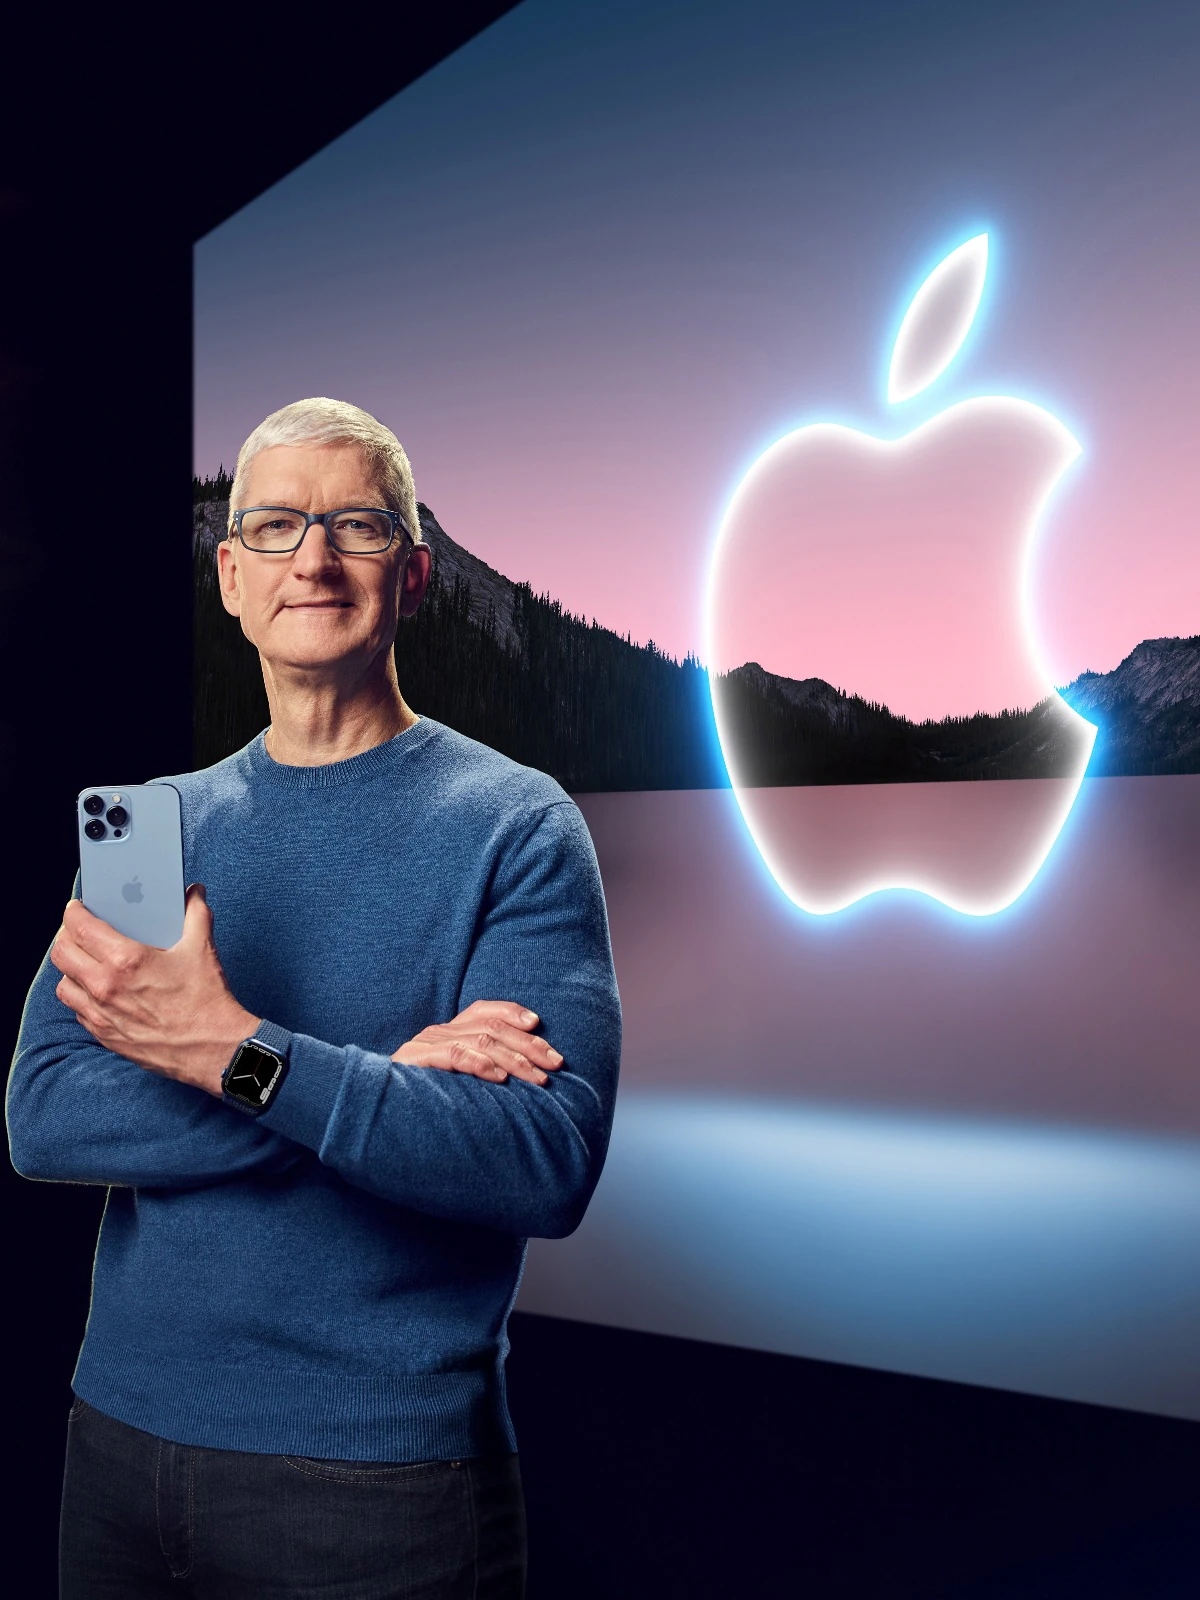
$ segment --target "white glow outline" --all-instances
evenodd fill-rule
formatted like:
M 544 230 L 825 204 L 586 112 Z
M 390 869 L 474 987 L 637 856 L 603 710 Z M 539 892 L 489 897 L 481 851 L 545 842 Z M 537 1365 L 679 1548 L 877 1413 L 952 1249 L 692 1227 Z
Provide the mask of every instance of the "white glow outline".
M 959 351 L 973 324 L 981 302 L 987 274 L 989 247 L 988 233 L 983 232 L 968 240 L 944 257 L 925 279 L 915 293 L 903 318 L 894 343 L 888 375 L 887 398 L 889 404 L 904 402 L 923 392 L 945 371 Z M 941 354 L 916 379 L 897 379 L 898 368 L 902 373 L 911 342 L 933 303 L 942 293 L 945 279 L 965 258 L 970 259 L 975 271 L 975 281 L 969 295 L 960 308 L 957 321 L 951 328 Z
M 1013 396 L 978 396 L 947 407 L 906 434 L 889 439 L 838 423 L 818 422 L 790 430 L 760 454 L 737 485 L 724 512 L 710 556 L 705 601 L 705 636 L 709 690 L 718 739 L 741 815 L 764 865 L 787 898 L 804 912 L 821 916 L 839 912 L 870 896 L 890 890 L 913 890 L 964 914 L 979 917 L 993 915 L 1011 905 L 1028 888 L 1046 860 L 1076 802 L 1098 730 L 1060 696 L 1050 676 L 1030 618 L 1030 576 L 1033 552 L 1046 504 L 1074 461 L 1083 453 L 1079 441 L 1054 414 L 1029 401 Z M 783 880 L 743 804 L 742 789 L 729 758 L 728 743 L 714 689 L 716 577 L 718 558 L 729 533 L 731 519 L 749 485 L 777 453 L 803 435 L 819 432 L 848 435 L 859 442 L 893 450 L 928 434 L 968 408 L 992 406 L 1023 411 L 1049 425 L 1066 454 L 1033 504 L 1023 537 L 1019 591 L 1020 619 L 1033 662 L 1051 693 L 1079 725 L 1091 734 L 1083 741 L 1076 770 L 1068 776 L 1069 792 L 1027 865 L 1000 898 L 975 904 L 901 875 L 870 882 L 844 898 L 824 903 L 806 899 Z

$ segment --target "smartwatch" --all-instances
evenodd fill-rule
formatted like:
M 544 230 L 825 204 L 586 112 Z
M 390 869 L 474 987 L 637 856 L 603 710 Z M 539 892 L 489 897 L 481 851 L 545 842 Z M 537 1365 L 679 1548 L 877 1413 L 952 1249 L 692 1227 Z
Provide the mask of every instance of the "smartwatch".
M 258 1115 L 267 1109 L 284 1080 L 289 1069 L 286 1055 L 256 1037 L 250 1037 L 239 1045 L 221 1078 L 224 1101 L 252 1115 Z

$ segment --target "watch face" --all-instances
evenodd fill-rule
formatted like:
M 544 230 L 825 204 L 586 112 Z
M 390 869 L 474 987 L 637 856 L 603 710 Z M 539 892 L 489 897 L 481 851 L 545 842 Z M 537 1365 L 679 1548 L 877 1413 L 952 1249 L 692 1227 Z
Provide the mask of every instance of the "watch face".
M 224 1084 L 225 1091 L 236 1099 L 257 1109 L 265 1106 L 285 1066 L 283 1058 L 253 1041 L 240 1045 L 227 1073 Z

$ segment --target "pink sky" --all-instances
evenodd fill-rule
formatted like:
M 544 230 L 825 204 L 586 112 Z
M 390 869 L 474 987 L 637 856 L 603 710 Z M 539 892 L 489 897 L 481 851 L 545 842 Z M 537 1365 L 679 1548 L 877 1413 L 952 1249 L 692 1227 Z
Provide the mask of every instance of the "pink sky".
M 423 342 L 445 331 L 453 360 L 433 367 L 416 395 L 390 369 L 380 371 L 355 338 L 323 338 L 319 361 L 287 348 L 271 384 L 231 393 L 202 426 L 200 469 L 231 461 L 243 436 L 267 410 L 309 391 L 353 398 L 392 424 L 411 454 L 419 493 L 453 537 L 504 573 L 559 598 L 567 609 L 679 655 L 703 653 L 707 561 L 722 513 L 741 477 L 766 446 L 804 420 L 850 416 L 864 431 L 887 435 L 905 426 L 868 392 L 877 328 L 843 331 L 853 308 L 837 284 L 813 285 L 785 362 L 773 348 L 760 311 L 747 331 L 710 322 L 692 338 L 664 327 L 656 350 L 611 311 L 564 350 L 551 339 L 513 348 L 513 332 L 499 324 L 467 355 L 455 350 L 451 313 L 418 331 Z M 995 325 L 965 363 L 968 393 L 1034 394 L 1067 421 L 1084 448 L 1044 517 L 1032 569 L 1033 620 L 1052 674 L 1062 684 L 1086 669 L 1111 670 L 1142 638 L 1200 633 L 1200 447 L 1200 335 L 1191 324 L 1175 329 L 1165 313 L 1067 349 L 1061 328 L 1043 337 L 1041 327 L 1069 298 L 1068 285 L 1050 283 L 1036 296 L 1035 315 L 1011 314 L 1007 349 Z M 957 397 L 943 380 L 921 412 L 927 416 Z M 887 282 L 879 270 L 873 305 L 858 308 L 879 323 Z M 884 682 L 872 686 L 890 704 L 897 693 Z M 823 327 L 822 294 L 837 317 Z M 867 693 L 846 674 L 845 688 Z
M 454 538 L 501 571 L 559 599 L 567 609 L 679 655 L 703 652 L 706 570 L 718 523 L 737 484 L 764 448 L 801 424 L 825 419 L 895 436 L 968 394 L 1032 398 L 1062 419 L 1084 447 L 1047 516 L 1033 571 L 1033 615 L 1054 680 L 1112 668 L 1144 637 L 1200 633 L 1200 319 L 1194 314 L 1199 220 L 1194 75 L 1185 7 L 1147 27 L 1141 15 L 1049 8 L 1015 21 L 1007 7 L 979 7 L 928 34 L 883 11 L 875 49 L 851 18 L 830 12 L 825 52 L 813 57 L 804 8 L 767 7 L 757 31 L 732 4 L 646 12 L 636 46 L 603 7 L 556 8 L 531 0 L 203 240 L 196 255 L 196 467 L 211 473 L 268 411 L 307 394 L 329 394 L 359 402 L 394 427 L 412 456 L 418 491 Z M 926 393 L 892 413 L 884 402 L 883 371 L 903 307 L 944 252 L 983 229 L 991 242 L 984 308 L 962 354 Z M 911 705 L 966 704 L 966 682 L 921 700 L 922 663 L 892 655 L 888 672 L 855 683 L 856 661 L 832 664 L 848 689 Z M 834 563 L 824 616 L 830 628 L 861 622 Z
M 721 672 L 750 660 L 790 678 L 819 677 L 917 720 L 1031 706 L 1051 689 L 1032 649 L 1021 595 L 1025 555 L 1039 511 L 1061 476 L 1078 457 L 1078 446 L 1066 429 L 1042 409 L 1015 400 L 979 399 L 951 408 L 898 441 L 880 441 L 855 430 L 817 425 L 782 440 L 750 471 L 731 508 L 714 560 L 707 662 Z
M 480 443 L 461 451 L 441 439 L 424 441 L 419 417 L 410 431 L 420 490 L 452 534 L 497 568 L 561 599 L 567 608 L 673 652 L 704 654 L 703 612 L 709 554 L 724 505 L 756 454 L 733 413 L 753 377 L 746 371 L 729 374 L 716 404 L 706 395 L 701 372 L 672 372 L 682 396 L 672 404 L 663 374 L 649 374 L 621 409 L 608 404 L 619 374 L 608 372 L 607 394 L 558 394 L 556 409 L 539 401 L 530 382 L 520 416 L 478 416 L 475 391 L 461 418 L 463 435 Z M 1190 379 L 1166 385 L 1131 362 L 1125 393 L 1075 407 L 1083 447 L 1042 519 L 1031 566 L 1031 621 L 1053 680 L 1063 684 L 1086 669 L 1110 671 L 1142 638 L 1200 633 L 1200 552 L 1197 548 L 1200 454 L 1193 437 L 1200 401 L 1188 412 Z M 912 685 L 928 678 L 935 656 L 910 642 L 919 655 L 896 651 L 885 671 L 858 681 L 849 658 L 792 659 L 797 674 L 831 676 L 854 692 L 873 695 L 910 714 L 951 710 L 944 692 L 910 699 Z M 826 630 L 845 629 L 848 649 L 865 619 L 847 585 L 864 579 L 841 571 L 831 548 L 820 609 Z M 995 602 L 1008 612 L 1016 605 L 1015 577 L 1010 571 Z M 877 588 L 870 613 L 883 623 L 889 601 Z M 950 691 L 955 709 L 980 709 L 964 699 L 965 684 Z M 881 434 L 897 427 L 881 408 L 875 427 Z M 781 403 L 779 434 L 798 410 Z M 746 397 L 748 413 L 766 410 Z M 942 487 L 953 497 L 952 477 Z

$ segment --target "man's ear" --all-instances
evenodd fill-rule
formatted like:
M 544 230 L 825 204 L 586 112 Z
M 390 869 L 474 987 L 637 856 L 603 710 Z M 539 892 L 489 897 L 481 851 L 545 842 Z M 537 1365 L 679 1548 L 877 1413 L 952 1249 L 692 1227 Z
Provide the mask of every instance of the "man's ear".
M 225 539 L 217 547 L 216 555 L 218 580 L 222 603 L 227 613 L 240 618 L 241 606 L 240 589 L 237 582 L 237 549 L 231 540 Z
M 432 567 L 431 547 L 424 543 L 418 543 L 411 546 L 401 572 L 399 607 L 401 617 L 410 617 L 417 611 L 429 584 Z

